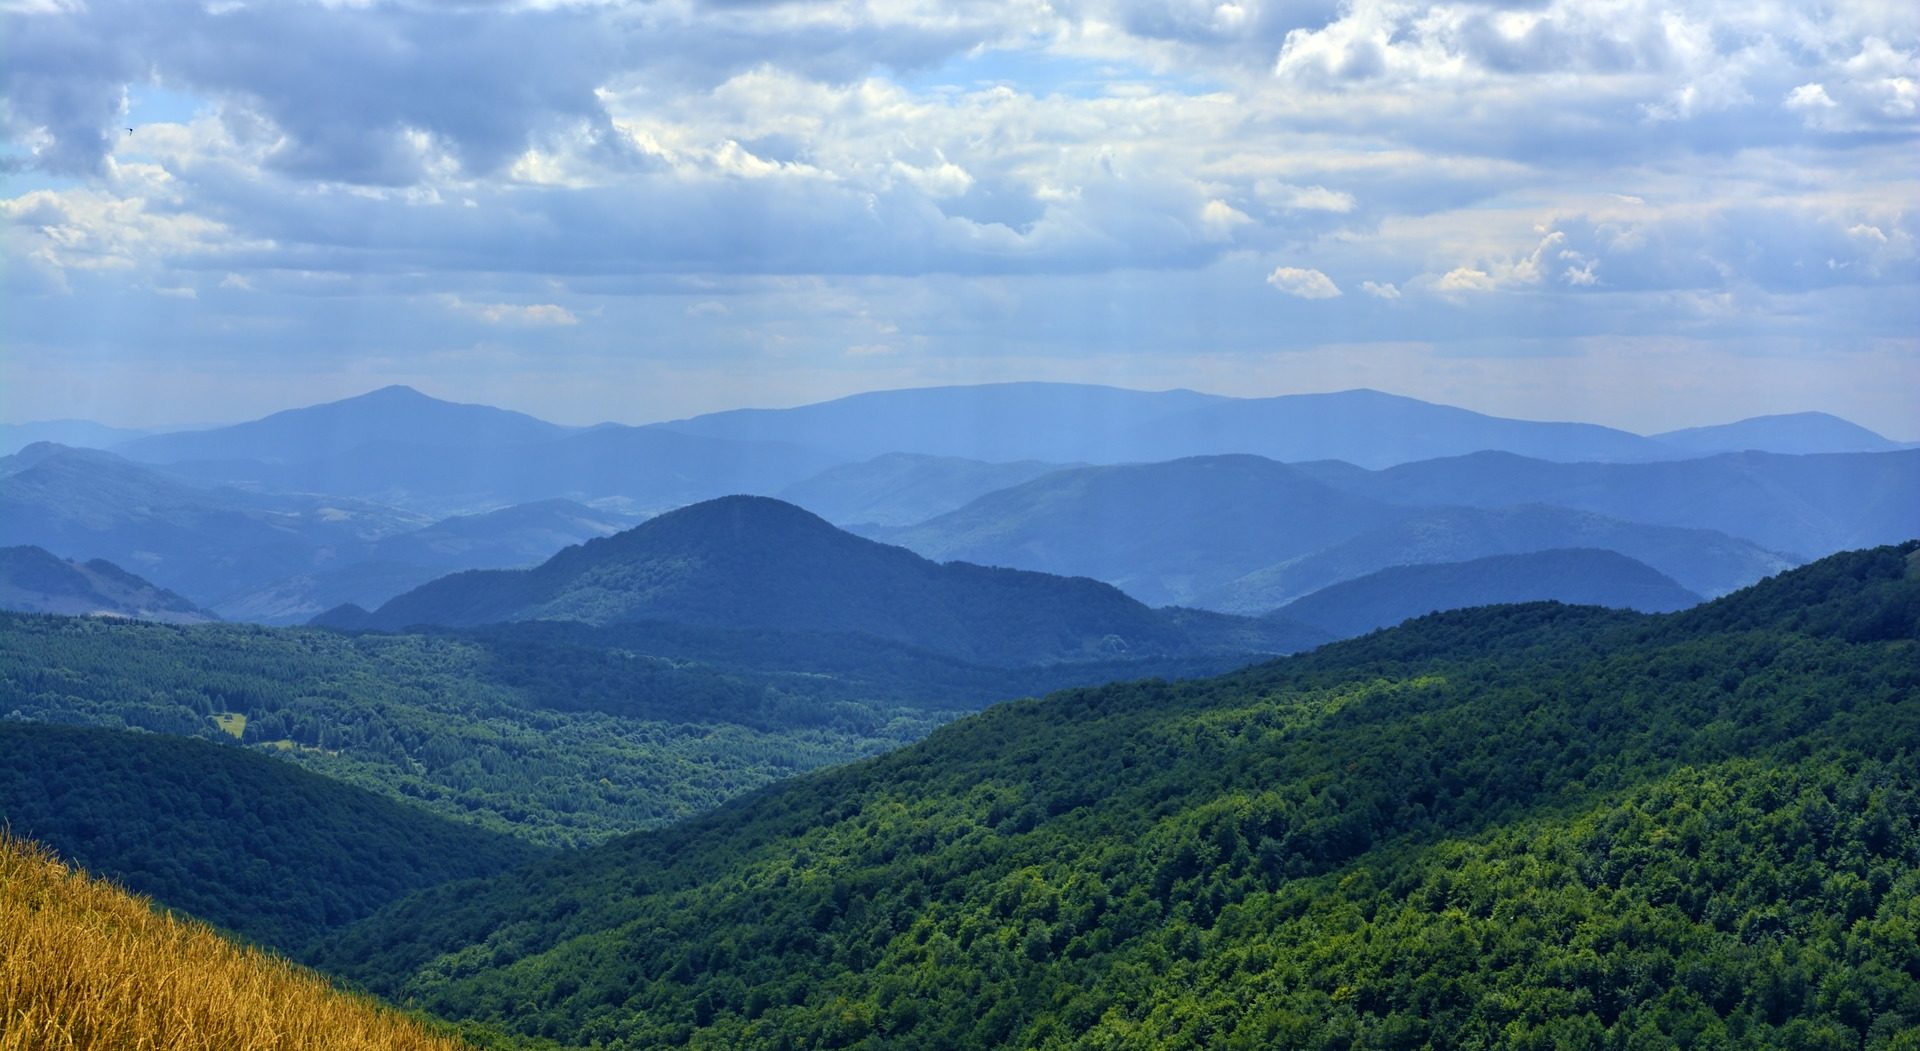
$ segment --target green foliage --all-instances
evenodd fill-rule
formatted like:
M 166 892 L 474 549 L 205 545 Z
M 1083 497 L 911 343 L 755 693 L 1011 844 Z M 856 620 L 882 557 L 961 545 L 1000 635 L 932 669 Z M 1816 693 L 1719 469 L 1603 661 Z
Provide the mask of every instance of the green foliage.
M 0 820 L 16 835 L 37 840 L 89 871 L 218 925 L 283 949 L 297 948 L 321 932 L 360 918 L 406 893 L 452 880 L 490 875 L 543 853 L 518 839 L 451 821 L 239 748 L 162 735 L 0 721 Z
M 870 755 L 921 737 L 940 722 L 998 699 L 1138 674 L 1217 672 L 1236 663 L 1229 659 L 1003 670 L 982 668 L 869 639 L 774 632 L 730 632 L 664 625 L 515 625 L 463 635 L 395 636 L 227 625 L 181 627 L 107 620 L 0 614 L 0 717 L 145 730 L 223 740 L 227 728 L 244 726 L 243 740 L 314 770 L 446 815 L 549 845 L 576 845 L 675 820 L 783 776 Z
M 410 897 L 316 948 L 315 962 L 432 1011 L 572 1044 L 617 1048 L 1080 1048 L 1905 1047 L 1920 1019 L 1920 629 L 1907 548 L 1839 556 L 1696 611 L 1657 618 L 1540 604 L 1451 613 L 1216 680 L 1126 684 L 1001 705 L 891 754 L 764 789 L 701 817 L 479 883 Z

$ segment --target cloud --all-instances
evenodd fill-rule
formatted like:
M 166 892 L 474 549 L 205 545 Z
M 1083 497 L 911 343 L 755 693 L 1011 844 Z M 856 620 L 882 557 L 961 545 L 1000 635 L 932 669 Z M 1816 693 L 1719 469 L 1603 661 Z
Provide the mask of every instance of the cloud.
M 1306 269 L 1282 266 L 1275 269 L 1267 277 L 1266 282 L 1283 293 L 1303 299 L 1314 300 L 1334 298 L 1342 295 L 1341 291 L 1329 277 L 1317 269 Z
M 491 302 L 469 302 L 456 295 L 441 296 L 441 301 L 450 309 L 458 313 L 475 318 L 490 325 L 506 325 L 526 327 L 573 326 L 579 324 L 579 319 L 570 309 L 550 303 L 518 304 Z
M 1379 283 L 1369 280 L 1361 282 L 1363 291 L 1369 295 L 1388 301 L 1395 301 L 1401 299 L 1401 291 L 1394 283 Z

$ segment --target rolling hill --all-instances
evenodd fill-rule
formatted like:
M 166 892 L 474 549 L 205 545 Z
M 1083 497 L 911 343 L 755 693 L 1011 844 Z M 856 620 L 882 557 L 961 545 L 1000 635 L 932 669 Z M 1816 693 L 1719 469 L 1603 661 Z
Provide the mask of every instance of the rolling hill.
M 837 466 L 789 486 L 772 495 L 808 510 L 844 528 L 864 526 L 898 527 L 911 525 L 958 508 L 987 493 L 1017 485 L 1058 469 L 1063 465 L 1030 461 L 1000 463 L 892 452 L 869 460 Z
M 1151 604 L 1194 603 L 1201 595 L 1244 574 L 1391 523 L 1410 512 L 1322 484 L 1292 467 L 1254 456 L 1218 456 L 1158 463 L 1064 469 L 979 498 L 959 509 L 911 527 L 877 532 L 877 536 L 935 559 L 952 559 L 1104 580 Z
M 1631 523 L 1591 513 L 1538 505 L 1503 508 L 1442 507 L 1420 509 L 1383 527 L 1353 537 L 1306 555 L 1257 570 L 1196 598 L 1196 603 L 1207 608 L 1246 613 L 1269 611 L 1321 589 L 1398 565 L 1461 562 L 1493 556 L 1582 547 L 1612 550 L 1647 565 L 1699 595 L 1716 597 L 1798 564 L 1798 560 L 1713 531 Z
M 75 615 L 110 615 L 173 623 L 204 623 L 220 619 L 216 615 L 105 560 L 96 559 L 81 563 L 63 560 L 39 547 L 0 547 L 0 610 Z
M 1673 447 L 1690 456 L 1702 456 L 1728 452 L 1761 451 L 1786 454 L 1810 454 L 1896 451 L 1903 446 L 1861 426 L 1827 413 L 1805 412 L 1755 417 L 1726 424 L 1682 429 L 1653 435 L 1654 440 Z
M 861 634 L 969 661 L 996 665 L 1226 652 L 1287 652 L 1319 641 L 1318 634 L 1276 624 L 1269 630 L 1232 617 L 1153 611 L 1107 584 L 961 563 L 937 564 L 906 550 L 855 537 L 794 506 L 763 497 L 729 497 L 674 511 L 618 535 L 569 548 L 533 570 L 457 573 L 400 596 L 371 613 L 345 611 L 321 621 L 341 626 L 394 629 L 417 625 L 459 626 L 523 620 L 572 620 L 590 623 L 655 620 L 716 627 L 752 627 Z
M 1920 533 L 1920 449 L 1894 452 L 1803 455 L 1734 453 L 1668 463 L 1624 464 L 1560 464 L 1490 451 L 1367 472 L 1339 464 L 1299 465 L 1320 480 L 1355 495 L 1406 505 L 1461 505 L 1489 508 L 1543 503 L 1648 524 L 1715 530 L 1774 551 L 1810 558 L 1841 550 L 1899 541 Z
M 1394 566 L 1318 590 L 1275 611 L 1277 616 L 1315 626 L 1340 639 L 1358 635 L 1429 613 L 1485 605 L 1548 601 L 1659 613 L 1670 612 L 1697 604 L 1701 598 L 1649 566 L 1607 549 L 1554 549 L 1515 555 L 1496 555 L 1464 562 Z
M 1214 1048 L 1313 1047 L 1841 1046 L 1893 1051 L 1920 1029 L 1915 900 L 1920 900 L 1920 734 L 1920 543 L 1839 555 L 1689 611 L 1657 617 L 1541 603 L 1440 614 L 1215 680 L 1126 684 L 998 706 L 889 755 L 770 787 L 697 819 L 398 904 L 315 947 L 314 962 L 448 1017 L 474 1019 L 577 1046 Z

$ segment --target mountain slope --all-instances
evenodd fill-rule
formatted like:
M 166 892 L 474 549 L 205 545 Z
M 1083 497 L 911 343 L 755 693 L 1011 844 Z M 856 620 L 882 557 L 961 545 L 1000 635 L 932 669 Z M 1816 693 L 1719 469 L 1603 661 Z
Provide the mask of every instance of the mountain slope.
M 1332 459 L 1372 468 L 1492 449 L 1558 462 L 1649 460 L 1672 455 L 1656 443 L 1627 432 L 1592 424 L 1524 421 L 1502 418 L 1370 390 L 1353 390 L 1335 393 L 1226 400 L 1181 412 L 1143 426 L 1135 436 L 1136 447 L 1150 451 L 1153 459 L 1235 452 L 1254 454 L 1286 462 Z
M 458 1051 L 465 1043 L 429 1033 L 426 1028 L 365 998 L 337 991 L 323 979 L 260 951 L 239 947 L 200 925 L 154 911 L 150 902 L 69 868 L 41 847 L 0 830 L 0 1019 L 0 1047 L 12 1051 L 77 1048 L 216 1048 L 233 1051 Z
M 493 874 L 543 854 L 522 840 L 451 821 L 244 749 L 166 735 L 0 721 L 0 825 L 50 846 L 64 858 L 165 904 L 284 950 L 294 949 L 324 931 L 352 921 L 399 897 L 443 882 Z
M 1842 1046 L 1892 1051 L 1920 1024 L 1920 913 L 1920 695 L 1920 544 L 1840 555 L 1691 611 L 1658 617 L 1538 604 L 1448 613 L 1212 681 L 1130 684 L 999 706 L 889 755 L 759 792 L 701 819 L 395 906 L 315 950 L 317 962 L 443 1013 L 556 1036 L 575 1046 L 1225 1047 Z
M 1331 488 L 1285 465 L 1253 456 L 1216 456 L 1159 463 L 1065 469 L 980 498 L 955 511 L 904 529 L 879 532 L 881 537 L 935 559 L 954 559 L 1104 580 L 1151 604 L 1188 603 L 1245 573 L 1313 551 L 1404 517 L 1408 511 Z
M 60 559 L 40 547 L 0 547 L 0 610 L 75 615 L 113 615 L 172 623 L 206 623 L 220 618 L 178 595 L 163 589 L 102 559 L 80 563 Z
M 796 507 L 763 497 L 729 497 L 674 511 L 621 534 L 570 548 L 533 570 L 459 573 L 397 597 L 361 621 L 357 626 L 393 629 L 416 624 L 467 625 L 541 619 L 598 623 L 650 619 L 719 627 L 759 627 L 863 634 L 963 659 L 1002 665 L 1109 657 L 1184 654 L 1242 648 L 1250 625 L 1227 618 L 1182 618 L 1150 609 L 1099 582 L 956 563 L 935 564 L 908 551 L 852 536 Z M 1318 639 L 1280 625 L 1256 650 L 1289 651 Z
M 861 462 L 836 466 L 772 494 L 843 527 L 866 525 L 898 527 L 911 525 L 956 509 L 990 492 L 1024 483 L 1063 466 L 1033 461 L 998 463 L 904 453 L 892 453 Z
M 10 455 L 29 445 L 46 442 L 74 447 L 105 448 L 146 436 L 144 431 L 109 426 L 85 420 L 54 420 L 17 424 L 0 424 L 0 456 Z
M 78 558 L 104 558 L 218 612 L 226 598 L 269 581 L 328 564 L 338 551 L 428 524 L 418 516 L 346 499 L 271 495 L 191 484 L 109 453 L 37 444 L 0 460 L 0 545 L 38 546 Z
M 1668 463 L 1624 464 L 1556 464 L 1495 451 L 1364 472 L 1338 465 L 1300 465 L 1324 482 L 1355 494 L 1397 504 L 1502 507 L 1538 503 L 1588 511 L 1634 522 L 1716 530 L 1775 551 L 1810 558 L 1845 549 L 1895 542 L 1920 533 L 1920 449 L 1895 452 L 1791 456 L 1766 453 L 1736 453 Z
M 1799 455 L 1804 454 L 1896 451 L 1902 446 L 1866 428 L 1827 413 L 1805 412 L 1755 417 L 1721 425 L 1688 428 L 1654 435 L 1653 439 L 1694 456 L 1731 452 L 1756 451 Z
M 1362 634 L 1432 612 L 1495 604 L 1549 601 L 1660 613 L 1686 608 L 1699 602 L 1701 598 L 1654 569 L 1614 551 L 1590 549 L 1554 549 L 1515 555 L 1496 555 L 1464 562 L 1395 566 L 1318 590 L 1275 611 L 1276 615 L 1318 627 L 1339 638 Z
M 1376 467 L 1491 448 L 1556 460 L 1646 460 L 1672 457 L 1672 449 L 1637 435 L 1596 425 L 1510 420 L 1369 390 L 1247 399 L 1180 391 L 1146 392 L 1085 385 L 1024 383 L 874 392 L 792 409 L 727 411 L 659 425 L 686 433 L 740 439 L 796 442 L 861 460 L 893 451 L 994 461 L 1033 460 L 1106 464 L 1228 454 L 1253 454 L 1286 461 L 1332 458 Z
M 1250 573 L 1196 599 L 1198 606 L 1235 612 L 1271 610 L 1323 588 L 1398 565 L 1461 562 L 1492 556 L 1581 547 L 1609 549 L 1648 565 L 1696 594 L 1718 596 L 1798 564 L 1796 560 L 1714 531 L 1639 524 L 1590 513 L 1543 505 L 1503 508 L 1441 507 L 1418 510 L 1384 527 L 1354 536 L 1302 557 L 1275 564 Z
M 193 460 L 248 460 L 292 462 L 326 457 L 376 443 L 476 448 L 521 444 L 558 438 L 571 430 L 524 414 L 486 406 L 445 402 L 404 386 L 390 386 L 347 399 L 283 411 L 253 421 L 217 428 L 146 436 L 115 447 L 116 452 L 136 460 L 159 463 Z

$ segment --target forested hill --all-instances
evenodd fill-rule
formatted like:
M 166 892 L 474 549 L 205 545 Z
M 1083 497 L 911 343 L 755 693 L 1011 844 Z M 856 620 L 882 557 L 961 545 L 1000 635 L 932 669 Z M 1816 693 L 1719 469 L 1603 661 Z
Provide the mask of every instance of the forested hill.
M 515 838 L 457 823 L 247 750 L 165 735 L 0 721 L 0 824 L 55 849 L 63 858 L 165 904 L 285 950 L 299 946 L 322 931 L 350 922 L 407 893 L 452 880 L 492 874 L 544 853 Z
M 317 962 L 433 1010 L 581 1045 L 617 1047 L 1484 1048 L 1722 1047 L 1905 1048 L 1920 1024 L 1920 550 L 1912 544 L 1836 556 L 1687 612 L 1658 617 L 1537 603 L 1448 613 L 1218 679 L 1124 684 L 1002 705 L 881 758 L 772 786 L 709 815 L 472 885 L 403 901 L 322 947 Z
M 568 548 L 533 570 L 458 573 L 401 595 L 372 613 L 324 618 L 318 623 L 393 630 L 416 625 L 469 625 L 522 620 L 572 620 L 598 624 L 648 619 L 700 625 L 853 633 L 899 642 L 958 659 L 998 665 L 1232 651 L 1290 652 L 1324 640 L 1323 634 L 1294 625 L 1223 617 L 1182 617 L 1150 609 L 1111 586 L 1090 580 L 956 563 L 938 564 L 907 551 L 847 534 L 804 510 L 774 499 L 741 496 L 718 499 L 666 514 L 623 533 Z

